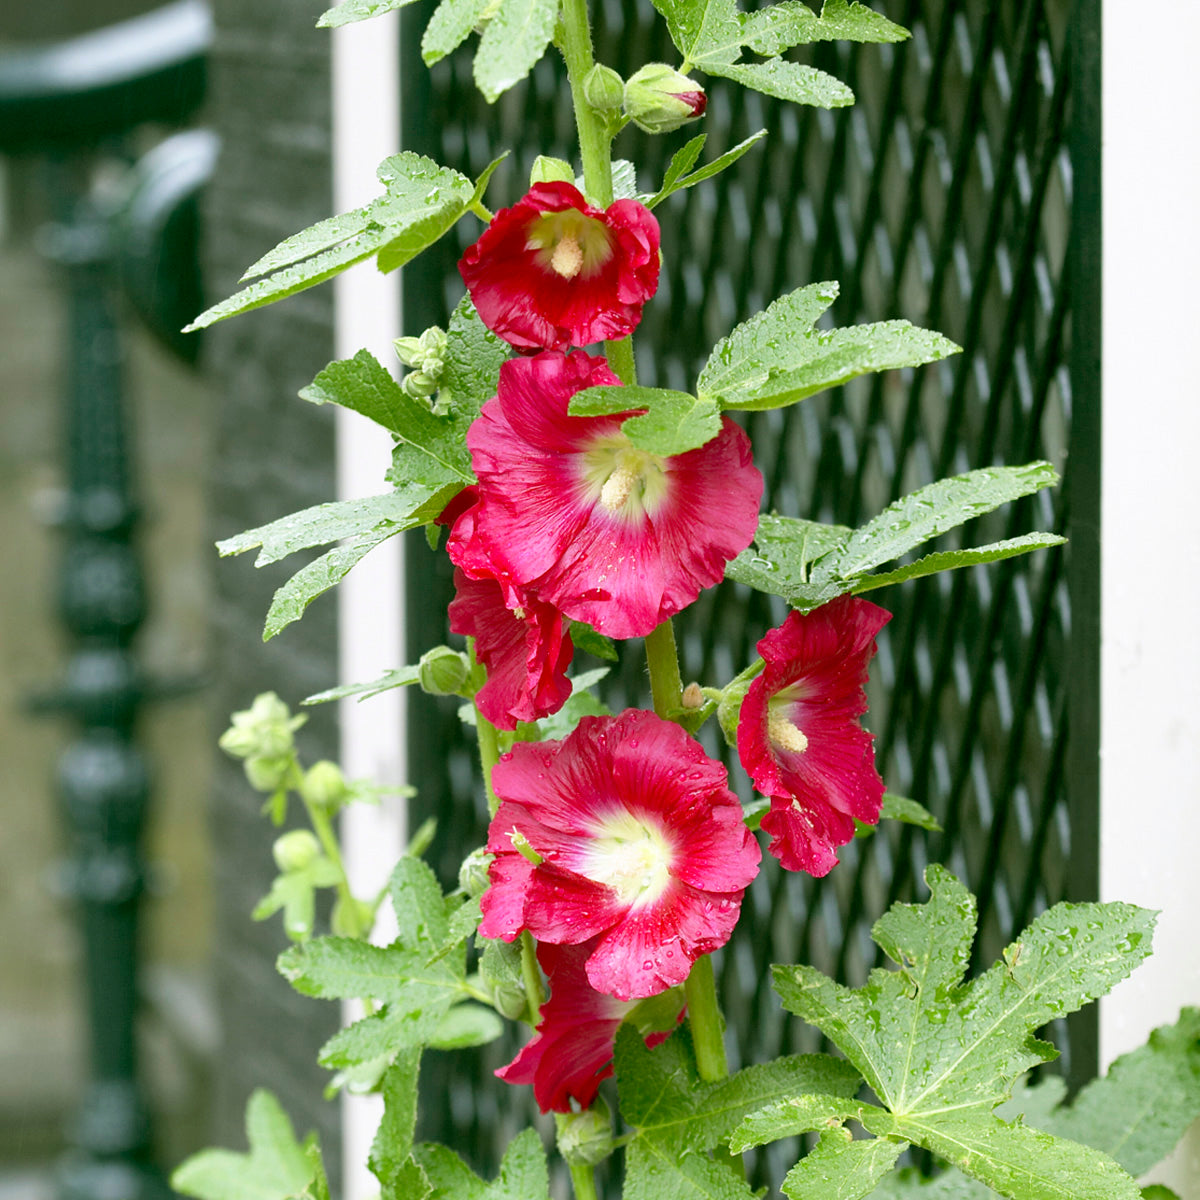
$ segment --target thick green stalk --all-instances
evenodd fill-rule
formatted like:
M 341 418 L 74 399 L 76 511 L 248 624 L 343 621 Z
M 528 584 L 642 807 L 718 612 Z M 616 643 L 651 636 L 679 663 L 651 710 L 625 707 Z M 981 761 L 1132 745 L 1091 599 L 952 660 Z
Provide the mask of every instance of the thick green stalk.
M 729 1075 L 723 1035 L 723 1023 L 716 995 L 711 956 L 706 955 L 696 960 L 684 986 L 690 1024 L 700 1077 L 707 1082 L 720 1081 Z
M 530 1026 L 538 1025 L 541 1007 L 545 1000 L 545 996 L 540 969 L 537 962 L 535 944 L 531 934 L 526 930 L 521 933 L 520 942 L 522 979 L 527 1001 Z
M 594 65 L 591 34 L 586 0 L 563 0 L 559 44 L 567 67 L 579 139 L 586 194 L 599 206 L 606 208 L 614 201 L 611 166 L 611 137 L 607 120 L 587 102 L 584 92 L 584 81 Z
M 497 731 L 495 726 L 490 723 L 476 707 L 476 725 L 481 765 L 487 798 L 490 817 L 495 815 L 500 802 L 492 784 L 492 770 L 498 762 L 500 756 Z
M 666 717 L 669 713 L 682 707 L 682 683 L 675 638 L 670 618 L 664 621 L 645 638 L 645 646 L 654 710 L 660 716 Z
M 597 1200 L 597 1193 L 594 1176 L 594 1167 L 586 1163 L 574 1162 L 569 1164 L 575 1200 Z

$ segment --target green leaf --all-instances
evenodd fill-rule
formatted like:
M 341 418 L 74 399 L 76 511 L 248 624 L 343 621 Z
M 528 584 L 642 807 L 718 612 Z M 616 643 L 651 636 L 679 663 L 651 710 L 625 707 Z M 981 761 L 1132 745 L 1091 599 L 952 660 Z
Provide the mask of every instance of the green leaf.
M 731 1136 L 729 1142 L 731 1151 L 736 1153 L 788 1137 L 841 1125 L 847 1118 L 861 1119 L 866 1106 L 844 1095 L 830 1095 L 818 1092 L 793 1095 L 756 1110 L 745 1118 Z
M 654 1141 L 636 1140 L 626 1150 L 626 1172 L 623 1200 L 757 1200 L 757 1195 L 743 1179 L 732 1172 L 729 1166 L 702 1154 L 692 1153 L 676 1154 L 670 1147 Z
M 762 63 L 698 63 L 708 73 L 732 80 L 763 94 L 787 101 L 829 109 L 848 106 L 854 104 L 854 94 L 849 87 L 834 77 L 812 66 L 796 63 L 775 56 Z
M 466 177 L 413 152 L 403 152 L 382 162 L 378 173 L 386 193 L 363 208 L 324 221 L 285 240 L 252 266 L 246 276 L 268 275 L 208 309 L 185 328 L 188 332 L 279 300 L 327 280 L 348 267 L 388 248 L 395 267 L 397 253 L 406 261 L 441 237 L 468 209 L 475 187 Z
M 444 1014 L 430 1038 L 429 1043 L 431 1048 L 441 1050 L 452 1050 L 489 1044 L 504 1033 L 504 1024 L 493 1010 L 477 1004 L 465 1003 L 453 1007 Z
M 171 1185 L 176 1191 L 205 1200 L 287 1200 L 303 1192 L 313 1180 L 318 1170 L 297 1138 L 290 1120 L 275 1097 L 264 1089 L 256 1089 L 250 1098 L 246 1110 L 246 1127 L 250 1153 L 242 1154 L 220 1149 L 206 1149 L 188 1158 L 172 1174 Z
M 636 448 L 663 457 L 682 453 L 702 446 L 719 434 L 722 420 L 715 402 L 667 389 L 632 386 L 601 386 L 584 389 L 572 397 L 568 411 L 575 416 L 593 416 L 627 412 L 636 409 L 646 409 L 646 413 L 628 418 L 620 428 Z
M 1177 1024 L 1156 1028 L 1145 1045 L 1114 1060 L 1105 1077 L 1092 1081 L 1081 1091 L 1070 1108 L 1056 1110 L 1043 1120 L 1028 1114 L 1025 1120 L 1058 1135 L 1080 1141 L 1106 1152 L 1132 1175 L 1141 1175 L 1169 1155 L 1191 1123 L 1200 1115 L 1200 1008 L 1184 1008 Z
M 616 662 L 620 659 L 613 640 L 600 634 L 584 622 L 570 621 L 568 625 L 568 632 L 576 649 L 608 662 Z
M 673 186 L 689 172 L 698 159 L 707 139 L 707 134 L 700 133 L 691 139 L 673 155 L 664 174 L 662 187 L 656 195 L 656 200 L 660 200 L 673 190 Z
M 674 192 L 686 189 L 715 176 L 742 157 L 753 145 L 766 135 L 767 131 L 763 128 L 731 149 L 689 175 L 682 175 L 695 161 L 705 136 L 701 135 L 691 141 L 673 158 L 666 174 L 660 191 L 645 201 L 647 206 L 652 209 Z M 688 153 L 694 145 L 696 153 Z M 678 174 L 674 173 L 678 165 Z
M 262 548 L 253 565 L 260 567 L 276 562 L 298 550 L 322 545 L 348 537 L 369 533 L 389 525 L 397 532 L 410 526 L 411 512 L 425 503 L 434 492 L 423 484 L 412 484 L 385 494 L 365 498 L 321 504 L 289 515 L 263 526 L 246 531 L 217 543 L 217 549 L 222 556 L 236 555 L 256 547 Z
M 916 801 L 889 792 L 884 795 L 880 814 L 882 819 L 890 819 L 919 827 L 928 831 L 936 832 L 941 831 L 941 825 L 930 812 Z
M 449 930 L 449 925 L 442 889 L 432 869 L 423 860 L 405 855 L 401 857 L 388 882 L 388 892 L 396 918 L 400 942 L 407 947 L 417 948 L 424 944 L 435 950 L 444 946 Z
M 622 1117 L 638 1130 L 633 1144 L 654 1143 L 656 1159 L 678 1158 L 681 1153 L 706 1150 L 726 1143 L 744 1118 L 777 1098 L 793 1096 L 796 1092 L 818 1092 L 851 1097 L 860 1083 L 859 1074 L 845 1061 L 825 1055 L 793 1056 L 746 1068 L 717 1084 L 700 1081 L 689 1042 L 680 1030 L 652 1051 L 632 1026 L 624 1025 L 618 1030 L 615 1059 Z
M 686 75 L 689 65 L 697 65 L 707 70 L 710 63 L 733 62 L 740 54 L 741 40 L 740 15 L 733 0 L 654 0 L 654 6 L 666 20 L 672 40 L 684 59 L 681 69 Z
M 489 1184 L 481 1179 L 448 1147 L 435 1144 L 423 1144 L 416 1147 L 415 1156 L 423 1167 L 433 1187 L 432 1200 L 548 1200 L 549 1184 L 545 1153 L 536 1130 L 524 1129 L 510 1144 L 503 1157 L 498 1178 Z
M 941 480 L 902 497 L 865 525 L 856 530 L 841 548 L 822 563 L 821 571 L 828 576 L 844 579 L 860 576 L 882 564 L 902 556 L 923 543 L 997 507 L 1057 483 L 1059 476 L 1050 463 L 1038 461 L 1020 467 L 989 467 Z
M 526 77 L 545 52 L 553 35 L 558 9 L 557 0 L 501 0 L 499 11 L 487 25 L 480 39 L 474 61 L 474 78 L 477 86 L 490 104 L 503 93 Z
M 572 692 L 563 706 L 556 712 L 533 723 L 517 723 L 517 740 L 530 741 L 561 740 L 573 731 L 584 716 L 598 716 L 611 715 L 609 708 L 587 690 L 609 673 L 609 668 L 599 668 L 580 675 L 572 679 Z
M 414 2 L 414 0 L 343 0 L 338 5 L 324 12 L 318 20 L 317 27 L 336 27 L 382 15 Z
M 372 682 L 341 686 L 312 695 L 301 701 L 302 705 L 314 705 L 357 695 L 362 700 L 394 688 L 414 684 L 419 681 L 419 668 L 415 666 L 407 666 L 389 671 Z
M 744 45 L 763 56 L 780 54 L 783 50 L 799 45 L 832 40 L 845 40 L 863 43 L 898 42 L 911 36 L 908 31 L 854 0 L 825 0 L 820 17 L 798 0 L 785 1 L 747 14 L 743 25 Z
M 812 569 L 819 560 L 841 548 L 853 534 L 851 528 L 763 513 L 760 519 L 753 546 L 742 552 L 727 566 L 726 577 L 762 592 L 783 596 L 793 607 L 810 610 L 848 590 L 840 580 L 824 578 L 814 582 Z
M 442 0 L 426 27 L 421 43 L 421 53 L 424 62 L 428 67 L 439 61 L 462 44 L 480 22 L 490 0 Z
M 636 199 L 637 193 L 636 165 L 627 159 L 617 159 L 613 161 L 611 171 L 614 200 L 627 199 Z
M 419 1196 L 423 1173 L 412 1159 L 413 1140 L 418 1106 L 418 1079 L 421 1056 L 420 1048 L 411 1048 L 398 1055 L 383 1077 L 381 1090 L 384 1102 L 384 1114 L 372 1143 L 367 1165 L 383 1187 L 397 1196 Z
M 908 1143 L 881 1138 L 853 1141 L 848 1131 L 837 1129 L 823 1133 L 818 1143 L 787 1175 L 782 1186 L 782 1192 L 792 1200 L 858 1200 L 871 1194 L 881 1179 L 891 1170 Z
M 872 575 L 860 579 L 851 590 L 856 595 L 882 587 L 954 569 L 999 561 L 1037 550 L 1065 544 L 1068 539 L 1056 534 L 1037 532 L 974 548 L 933 553 L 890 572 Z
M 829 1116 L 852 1117 L 877 1136 L 905 1139 L 935 1152 L 1005 1195 L 1026 1200 L 1138 1196 L 1134 1182 L 1104 1153 L 997 1119 L 993 1109 L 1010 1095 L 1016 1076 L 1055 1055 L 1053 1047 L 1033 1037 L 1033 1030 L 1071 1012 L 1113 987 L 1148 953 L 1153 914 L 1124 904 L 1059 904 L 1036 919 L 1004 952 L 1003 960 L 977 979 L 963 982 L 975 930 L 975 902 L 963 886 L 936 865 L 925 872 L 932 895 L 927 905 L 895 904 L 874 926 L 872 938 L 901 969 L 873 971 L 865 987 L 848 989 L 807 966 L 773 968 L 775 986 L 786 1007 L 821 1030 L 859 1070 L 884 1107 L 851 1103 Z M 737 1132 L 733 1145 L 796 1131 L 796 1117 L 780 1105 L 755 1115 Z
M 301 569 L 275 592 L 264 624 L 263 641 L 269 640 L 298 619 L 313 600 L 337 584 L 367 553 L 401 530 L 388 526 L 373 531 L 347 543 L 335 547 Z
M 412 983 L 426 985 L 438 992 L 450 988 L 457 996 L 462 973 L 455 970 L 456 962 L 443 957 L 430 964 L 428 950 L 415 950 L 399 945 L 379 947 L 355 938 L 329 936 L 319 938 L 282 952 L 278 962 L 279 972 L 302 994 L 325 999 L 370 999 L 384 1002 L 401 1001 L 408 998 Z
M 464 445 L 466 431 L 486 401 L 496 393 L 500 368 L 510 355 L 510 346 L 484 326 L 468 297 L 464 297 L 453 312 L 447 330 L 447 346 L 444 358 L 445 364 L 440 383 L 439 397 L 450 402 L 452 420 Z
M 816 330 L 813 325 L 839 294 L 836 281 L 808 285 L 775 301 L 768 308 L 740 325 L 717 344 L 701 372 L 697 386 L 698 396 L 716 398 L 723 408 L 759 410 L 789 405 L 866 373 L 925 364 L 958 352 L 959 347 L 938 333 L 918 328 L 902 320 L 829 330 Z

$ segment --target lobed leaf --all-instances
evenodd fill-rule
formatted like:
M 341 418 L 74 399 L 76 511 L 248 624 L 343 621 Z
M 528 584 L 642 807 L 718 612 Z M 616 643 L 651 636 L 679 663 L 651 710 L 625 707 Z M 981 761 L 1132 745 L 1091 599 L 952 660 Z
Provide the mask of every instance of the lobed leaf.
M 723 154 L 690 174 L 683 174 L 695 163 L 706 135 L 700 135 L 687 144 L 672 160 L 664 177 L 663 184 L 658 193 L 645 199 L 646 206 L 652 209 L 673 193 L 686 189 L 715 176 L 742 157 L 753 145 L 766 135 L 767 131 L 763 129 L 750 136 Z
M 246 1128 L 250 1152 L 245 1154 L 219 1149 L 206 1149 L 185 1160 L 171 1175 L 171 1185 L 175 1190 L 202 1200 L 289 1200 L 305 1191 L 317 1174 L 318 1167 L 297 1139 L 291 1122 L 279 1102 L 270 1092 L 260 1088 L 251 1093 L 246 1110 Z
M 747 14 L 743 23 L 744 45 L 761 55 L 776 55 L 787 49 L 803 44 L 835 40 L 845 40 L 863 43 L 898 42 L 910 37 L 909 31 L 855 0 L 825 0 L 819 18 L 807 5 L 795 0 L 784 1 Z
M 285 240 L 252 266 L 247 275 L 268 275 L 201 313 L 184 331 L 193 331 L 307 289 L 380 252 L 387 252 L 388 268 L 400 265 L 434 242 L 456 223 L 472 202 L 475 186 L 464 176 L 416 153 L 406 151 L 383 161 L 378 173 L 386 193 L 361 209 L 326 220 Z
M 449 1009 L 441 1018 L 429 1039 L 429 1047 L 440 1050 L 452 1050 L 485 1045 L 499 1038 L 504 1033 L 504 1024 L 493 1010 L 477 1004 L 465 1003 Z
M 846 84 L 818 68 L 775 57 L 761 63 L 712 63 L 698 64 L 708 73 L 732 80 L 768 96 L 792 102 L 828 109 L 848 106 L 854 104 L 854 93 Z
M 419 666 L 406 666 L 385 672 L 382 676 L 373 681 L 336 687 L 307 697 L 301 703 L 306 706 L 337 700 L 356 695 L 362 700 L 396 687 L 406 686 L 419 682 Z
M 436 1144 L 422 1144 L 416 1147 L 415 1156 L 424 1169 L 432 1187 L 431 1200 L 549 1200 L 549 1178 L 544 1149 L 535 1129 L 524 1129 L 510 1144 L 503 1157 L 498 1178 L 489 1184 L 477 1176 L 452 1149 Z
M 422 1170 L 412 1157 L 413 1141 L 418 1105 L 418 1081 L 421 1053 L 420 1047 L 408 1049 L 398 1054 L 383 1076 L 381 1090 L 384 1103 L 384 1112 L 371 1146 L 368 1161 L 369 1168 L 379 1181 L 385 1195 L 402 1196 L 409 1200 L 422 1200 L 430 1191 Z
M 414 0 L 342 0 L 342 2 L 323 13 L 317 21 L 317 28 L 327 28 L 336 27 L 382 15 L 414 2 Z
M 791 1200 L 859 1200 L 872 1194 L 879 1182 L 891 1169 L 908 1144 L 904 1141 L 878 1137 L 865 1140 L 854 1140 L 847 1130 L 840 1128 L 824 1132 L 817 1144 L 786 1176 L 782 1186 L 783 1193 Z
M 421 43 L 421 52 L 424 63 L 431 66 L 449 54 L 465 41 L 482 19 L 490 0 L 441 0 L 424 31 Z
M 502 0 L 499 9 L 483 31 L 474 59 L 474 78 L 477 86 L 489 103 L 494 103 L 499 96 L 526 77 L 544 54 L 553 35 L 558 9 L 557 0 Z
M 686 452 L 704 445 L 721 432 L 721 418 L 715 402 L 672 390 L 637 386 L 600 386 L 582 390 L 572 397 L 568 411 L 575 416 L 597 416 L 642 409 L 646 411 L 623 422 L 621 428 L 633 446 L 646 452 L 665 457 Z
M 938 333 L 914 327 L 904 320 L 818 331 L 813 325 L 838 296 L 838 284 L 831 281 L 809 285 L 777 299 L 765 310 L 740 325 L 717 344 L 701 372 L 697 387 L 698 395 L 716 398 L 723 408 L 762 410 L 791 404 L 867 373 L 921 365 L 957 352 L 961 349 Z

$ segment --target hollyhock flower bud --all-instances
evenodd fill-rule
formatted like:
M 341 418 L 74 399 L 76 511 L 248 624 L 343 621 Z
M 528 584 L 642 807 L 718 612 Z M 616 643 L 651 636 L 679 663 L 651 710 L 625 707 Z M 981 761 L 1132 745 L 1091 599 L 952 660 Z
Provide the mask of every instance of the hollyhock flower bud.
M 636 449 L 620 428 L 630 413 L 586 418 L 567 414 L 571 396 L 582 388 L 619 383 L 603 359 L 578 351 L 568 355 L 555 352 L 509 360 L 501 365 L 497 396 L 486 404 L 466 435 L 478 484 L 477 503 L 457 519 L 448 547 L 451 558 L 471 575 L 490 574 L 498 579 L 510 606 L 518 603 L 511 590 L 525 589 L 570 619 L 585 622 L 607 637 L 643 637 L 723 578 L 726 564 L 750 543 L 757 526 L 763 478 L 752 464 L 749 439 L 737 425 L 725 418 L 719 436 L 695 450 L 662 457 Z
M 638 70 L 624 85 L 624 113 L 640 128 L 648 133 L 657 134 L 670 132 L 703 115 L 706 109 L 707 97 L 702 87 L 693 80 L 663 63 L 651 63 Z
M 616 111 L 621 108 L 624 98 L 625 84 L 621 77 L 615 70 L 600 64 L 595 64 L 584 79 L 584 97 L 588 104 L 602 112 Z
M 518 204 L 500 211 L 459 262 L 459 270 L 483 324 L 524 354 L 544 348 L 564 349 L 628 335 L 640 320 L 642 307 L 657 289 L 660 263 L 658 222 L 646 207 L 633 200 L 618 200 L 603 211 L 589 206 L 573 184 L 561 181 L 535 184 Z
M 459 869 L 458 878 L 459 887 L 469 896 L 476 897 L 482 895 L 488 885 L 487 873 L 492 857 L 484 847 L 478 847 L 464 859 Z
M 296 829 L 283 834 L 274 841 L 272 852 L 277 867 L 280 872 L 286 874 L 304 870 L 316 859 L 320 852 L 319 842 L 310 830 Z
M 262 756 L 248 757 L 244 763 L 244 772 L 253 789 L 263 792 L 274 792 L 284 786 L 290 775 L 294 760 L 290 754 L 279 758 Z
M 559 1153 L 568 1164 L 595 1165 L 610 1156 L 615 1146 L 612 1128 L 612 1116 L 606 1103 L 601 1096 L 581 1112 L 560 1112 L 555 1114 L 556 1142 Z
M 340 767 L 334 761 L 322 760 L 314 764 L 305 772 L 300 788 L 301 796 L 306 803 L 328 814 L 336 813 L 345 803 L 350 793 Z
M 501 803 L 489 829 L 488 847 L 496 856 L 489 870 L 491 886 L 482 899 L 482 935 L 511 941 L 525 928 L 542 942 L 567 945 L 596 940 L 585 965 L 591 987 L 622 1000 L 642 999 L 684 982 L 695 959 L 724 945 L 737 921 L 743 892 L 758 871 L 759 847 L 743 823 L 741 806 L 728 788 L 726 771 L 678 726 L 649 712 L 630 710 L 616 717 L 587 717 L 561 742 L 519 743 L 493 768 L 492 783 Z M 522 837 L 541 860 L 534 863 L 513 847 L 513 833 Z
M 273 691 L 257 695 L 250 709 L 232 713 L 231 727 L 222 734 L 218 745 L 231 756 L 245 758 L 255 757 L 278 758 L 290 755 L 293 748 L 293 732 L 307 721 L 304 714 L 292 718 L 287 705 Z
M 424 692 L 431 695 L 462 695 L 470 672 L 470 665 L 465 655 L 446 646 L 437 646 L 424 653 L 418 661 L 419 685 Z
M 549 983 L 550 997 L 542 1007 L 535 1035 L 507 1066 L 496 1071 L 497 1076 L 513 1084 L 532 1084 L 536 1101 L 543 1112 L 570 1113 L 573 1101 L 583 1108 L 590 1106 L 602 1081 L 611 1075 L 616 1032 L 624 1020 L 632 1019 L 650 1047 L 660 1044 L 683 1016 L 683 1002 L 678 990 L 664 994 L 662 999 L 671 1010 L 669 1020 L 651 1030 L 636 1021 L 639 1003 L 623 1001 L 597 991 L 588 980 L 587 963 L 596 945 L 592 942 L 577 945 L 538 944 L 537 957 Z M 585 1144 L 598 1148 L 585 1130 L 576 1149 L 585 1154 Z
M 535 159 L 530 173 L 530 185 L 552 182 L 566 182 L 573 185 L 576 177 L 575 171 L 567 161 L 555 157 L 538 155 Z
M 874 765 L 873 735 L 863 729 L 858 718 L 868 708 L 864 688 L 877 634 L 892 614 L 867 601 L 844 595 L 806 614 L 792 612 L 782 626 L 768 633 L 756 646 L 766 665 L 746 690 L 737 727 L 738 755 L 758 790 L 772 799 L 761 828 L 773 837 L 768 850 L 788 869 L 824 876 L 838 861 L 836 849 L 854 837 L 854 819 L 873 825 L 879 819 L 884 787 Z

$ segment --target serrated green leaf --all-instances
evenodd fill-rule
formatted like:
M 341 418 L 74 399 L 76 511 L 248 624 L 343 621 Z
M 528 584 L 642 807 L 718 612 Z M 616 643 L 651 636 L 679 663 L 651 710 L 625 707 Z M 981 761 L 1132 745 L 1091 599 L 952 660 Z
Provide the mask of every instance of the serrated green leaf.
M 448 1147 L 435 1144 L 422 1144 L 416 1148 L 415 1155 L 425 1170 L 433 1188 L 433 1200 L 548 1200 L 549 1184 L 545 1153 L 536 1131 L 525 1128 L 510 1144 L 503 1157 L 498 1178 L 489 1184 L 483 1181 Z
M 418 1109 L 418 1080 L 421 1057 L 420 1048 L 410 1048 L 399 1054 L 383 1076 L 381 1089 L 384 1103 L 384 1114 L 373 1140 L 367 1165 L 383 1187 L 399 1194 L 399 1184 L 411 1181 L 414 1165 L 412 1161 L 413 1137 Z
M 484 325 L 468 297 L 463 297 L 452 315 L 447 330 L 447 345 L 444 357 L 445 365 L 440 383 L 439 396 L 451 402 L 453 419 L 465 439 L 465 432 L 487 399 L 496 394 L 500 368 L 511 354 L 511 348 Z
M 845 989 L 808 967 L 774 969 L 776 987 L 787 1008 L 824 1031 L 858 1068 L 890 1111 L 905 1117 L 974 1109 L 987 1113 L 1008 1096 L 1017 1074 L 1054 1056 L 1053 1048 L 1032 1038 L 1030 1031 L 1081 1007 L 1119 982 L 1148 954 L 1153 915 L 1132 905 L 1058 905 L 1035 920 L 1005 953 L 1005 960 L 971 983 L 961 983 L 975 929 L 975 903 L 962 885 L 939 866 L 925 872 L 933 896 L 926 905 L 895 904 L 875 925 L 871 936 L 902 970 L 873 972 L 866 988 Z
M 298 620 L 311 602 L 338 583 L 371 550 L 399 532 L 399 528 L 389 525 L 361 536 L 352 541 L 335 547 L 311 562 L 297 572 L 275 592 L 265 620 L 263 635 L 263 641 L 270 640 L 290 624 Z
M 275 1097 L 264 1089 L 256 1089 L 250 1098 L 246 1110 L 246 1127 L 250 1153 L 244 1154 L 218 1149 L 206 1149 L 187 1159 L 172 1174 L 171 1185 L 176 1191 L 205 1200 L 286 1200 L 301 1194 L 318 1173 L 304 1146 L 297 1140 L 292 1123 Z
M 394 526 L 396 532 L 408 527 L 411 514 L 429 499 L 434 492 L 425 485 L 414 483 L 382 495 L 322 504 L 291 514 L 263 526 L 246 531 L 217 543 L 218 552 L 223 556 L 235 555 L 257 547 L 262 548 L 253 565 L 260 567 L 276 562 L 299 550 L 327 544 L 347 537 L 373 532 L 386 525 Z
M 915 327 L 902 320 L 820 331 L 813 325 L 836 299 L 839 285 L 830 281 L 809 285 L 774 301 L 767 309 L 738 326 L 714 348 L 699 377 L 696 394 L 717 399 L 723 409 L 763 410 L 791 404 L 867 373 L 922 365 L 958 352 L 959 348 L 940 334 Z
M 658 197 L 662 197 L 669 193 L 669 189 L 689 172 L 699 158 L 707 139 L 707 135 L 702 133 L 692 138 L 679 150 L 673 155 L 664 174 L 662 185 Z
M 828 1095 L 818 1091 L 790 1096 L 756 1110 L 743 1119 L 730 1137 L 730 1149 L 735 1153 L 807 1132 L 819 1131 L 840 1125 L 850 1118 L 861 1119 L 865 1106 L 845 1095 Z
M 776 57 L 761 63 L 721 63 L 705 62 L 698 65 L 708 73 L 732 80 L 761 93 L 782 100 L 828 109 L 848 106 L 854 104 L 854 93 L 846 84 L 817 68 Z
M 864 43 L 899 42 L 911 36 L 908 31 L 855 0 L 826 0 L 819 17 L 806 5 L 796 0 L 785 1 L 747 14 L 743 26 L 744 45 L 763 56 L 776 55 L 789 48 L 821 41 L 842 40 Z
M 1057 483 L 1058 474 L 1050 463 L 1040 461 L 1017 467 L 991 467 L 940 480 L 901 498 L 851 535 L 844 545 L 822 562 L 819 573 L 832 578 L 848 579 L 864 574 L 911 551 L 923 543 L 997 507 Z
M 464 1003 L 447 1010 L 429 1038 L 430 1048 L 441 1050 L 452 1050 L 485 1045 L 499 1038 L 504 1031 L 504 1024 L 493 1010 L 477 1004 Z
M 645 200 L 647 207 L 652 209 L 674 192 L 690 188 L 718 174 L 739 159 L 768 132 L 763 128 L 731 149 L 689 175 L 683 176 L 682 172 L 694 162 L 699 150 L 694 155 L 685 156 L 685 151 L 703 139 L 702 135 L 690 142 L 672 161 L 659 192 Z M 671 175 L 679 160 L 681 167 L 680 175 Z
M 305 706 L 337 700 L 351 696 L 357 696 L 362 700 L 394 688 L 414 684 L 419 681 L 419 666 L 406 666 L 398 669 L 389 670 L 377 679 L 370 682 L 347 685 L 334 688 L 309 696 L 300 703 Z
M 741 42 L 740 15 L 733 0 L 654 0 L 654 6 L 666 20 L 671 38 L 684 60 L 680 70 L 686 74 L 692 64 L 706 69 L 706 63 L 733 62 L 740 52 Z
M 848 541 L 853 532 L 850 528 L 770 514 L 762 514 L 753 545 L 728 564 L 726 571 L 727 578 L 764 592 L 782 596 L 794 607 L 806 610 L 816 607 L 846 590 L 840 580 L 824 578 L 813 582 L 813 569 L 818 560 L 836 551 Z
M 908 1143 L 882 1138 L 851 1140 L 848 1131 L 837 1129 L 824 1133 L 816 1145 L 786 1176 L 781 1191 L 792 1200 L 861 1200 L 871 1194 L 881 1179 L 891 1170 Z
M 578 621 L 569 621 L 568 632 L 576 649 L 608 662 L 619 662 L 619 655 L 612 639 L 600 634 L 589 625 Z
M 484 29 L 474 58 L 474 77 L 476 85 L 490 104 L 503 93 L 526 77 L 544 54 L 552 37 L 558 10 L 557 0 L 501 0 L 499 11 Z
M 729 1166 L 700 1153 L 690 1152 L 679 1154 L 660 1142 L 638 1139 L 626 1149 L 623 1200 L 756 1200 L 757 1195 L 744 1180 L 732 1172 Z
M 428 988 L 434 993 L 448 992 L 459 996 L 465 961 L 463 954 L 441 957 L 431 963 L 428 949 L 415 950 L 398 944 L 381 948 L 356 938 L 330 936 L 318 938 L 283 952 L 278 961 L 279 972 L 302 994 L 327 999 L 370 999 L 388 1003 L 408 1000 L 414 986 Z
M 428 67 L 439 61 L 462 44 L 479 23 L 490 0 L 441 0 L 424 31 L 421 43 L 421 53 L 424 62 Z
M 621 428 L 634 446 L 649 453 L 664 456 L 680 454 L 705 444 L 720 433 L 721 419 L 715 402 L 667 389 L 632 386 L 602 386 L 584 389 L 572 396 L 568 411 L 573 416 L 595 416 L 627 412 L 641 408 L 648 411 L 623 421 Z
M 324 221 L 285 240 L 257 262 L 247 275 L 272 273 L 206 310 L 185 328 L 189 332 L 278 300 L 313 286 L 390 247 L 411 257 L 441 237 L 468 208 L 475 188 L 468 178 L 413 152 L 403 152 L 384 161 L 378 173 L 386 194 L 360 209 Z
M 1177 1024 L 1156 1028 L 1145 1045 L 1114 1060 L 1105 1076 L 1086 1085 L 1069 1108 L 1055 1110 L 1046 1117 L 1028 1113 L 1025 1121 L 1055 1134 L 1083 1142 L 1107 1153 L 1132 1175 L 1142 1175 L 1170 1153 L 1191 1123 L 1200 1115 L 1200 1008 L 1184 1008 Z
M 431 949 L 439 949 L 446 943 L 449 926 L 442 889 L 432 869 L 420 858 L 401 856 L 388 882 L 388 892 L 396 918 L 400 943 L 411 948 L 418 948 L 424 944 Z
M 893 571 L 862 577 L 850 590 L 856 595 L 882 587 L 954 569 L 999 561 L 1041 549 L 1065 544 L 1068 539 L 1056 534 L 1037 532 L 978 547 L 932 553 Z
M 323 13 L 317 21 L 317 28 L 332 28 L 382 15 L 414 2 L 414 0 L 343 0 L 339 4 Z

